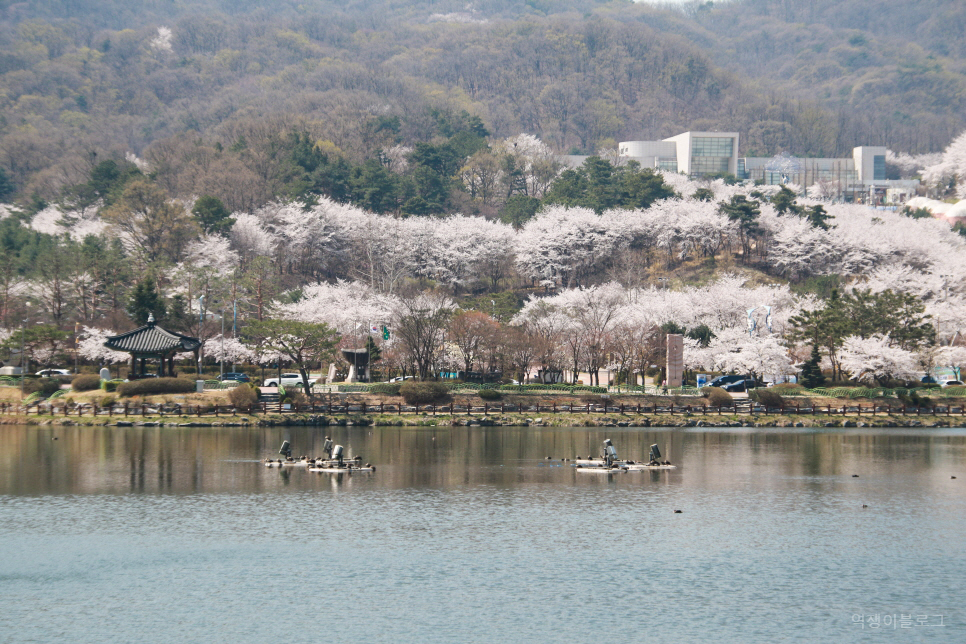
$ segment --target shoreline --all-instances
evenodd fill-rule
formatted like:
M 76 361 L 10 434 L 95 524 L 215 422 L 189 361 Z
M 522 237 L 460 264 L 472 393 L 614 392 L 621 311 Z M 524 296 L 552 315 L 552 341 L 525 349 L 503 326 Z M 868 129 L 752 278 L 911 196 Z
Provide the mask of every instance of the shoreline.
M 853 413 L 833 416 L 779 415 L 768 414 L 709 416 L 678 414 L 622 414 L 605 414 L 589 418 L 583 414 L 557 414 L 548 416 L 508 413 L 484 416 L 446 415 L 432 416 L 428 414 L 399 416 L 391 415 L 363 415 L 337 416 L 306 414 L 207 417 L 166 415 L 124 420 L 109 417 L 11 416 L 0 418 L 1 425 L 100 427 L 153 427 L 174 428 L 223 427 L 344 426 L 379 427 L 552 427 L 691 428 L 695 427 L 724 428 L 738 427 L 813 428 L 864 427 L 869 428 L 941 428 L 966 427 L 966 419 L 958 416 L 919 416 L 861 415 Z

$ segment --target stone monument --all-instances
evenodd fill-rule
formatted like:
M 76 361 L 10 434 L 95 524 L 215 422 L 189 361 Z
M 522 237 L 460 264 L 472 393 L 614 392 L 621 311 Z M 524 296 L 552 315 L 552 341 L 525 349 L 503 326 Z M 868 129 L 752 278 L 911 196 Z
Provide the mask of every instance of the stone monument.
M 683 351 L 684 345 L 683 340 L 684 336 L 680 334 L 667 334 L 667 347 L 666 378 L 668 387 L 679 387 L 683 385 L 684 369 Z

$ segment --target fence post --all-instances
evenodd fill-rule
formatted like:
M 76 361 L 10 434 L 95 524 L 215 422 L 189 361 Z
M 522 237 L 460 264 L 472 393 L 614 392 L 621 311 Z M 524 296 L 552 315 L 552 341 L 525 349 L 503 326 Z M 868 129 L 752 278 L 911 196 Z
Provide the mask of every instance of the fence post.
M 484 403 L 484 415 L 485 417 L 488 413 L 488 404 L 486 403 Z

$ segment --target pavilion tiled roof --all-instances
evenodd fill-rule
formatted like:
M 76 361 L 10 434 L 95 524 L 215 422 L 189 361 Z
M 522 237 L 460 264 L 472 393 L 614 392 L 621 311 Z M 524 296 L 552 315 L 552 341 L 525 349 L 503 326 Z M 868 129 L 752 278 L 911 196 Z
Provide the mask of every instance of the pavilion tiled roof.
M 157 326 L 152 319 L 146 325 L 120 335 L 108 337 L 104 344 L 108 348 L 118 351 L 142 354 L 162 354 L 174 351 L 182 352 L 193 351 L 202 345 L 199 339 L 169 331 Z

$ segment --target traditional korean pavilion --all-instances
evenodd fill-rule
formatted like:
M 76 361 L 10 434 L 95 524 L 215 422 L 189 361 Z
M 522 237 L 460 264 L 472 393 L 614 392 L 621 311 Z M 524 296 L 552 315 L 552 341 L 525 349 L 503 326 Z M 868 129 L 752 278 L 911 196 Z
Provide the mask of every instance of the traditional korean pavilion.
M 130 379 L 136 379 L 147 375 L 146 360 L 158 360 L 157 376 L 175 377 L 174 358 L 176 354 L 189 351 L 194 352 L 196 363 L 199 350 L 202 344 L 199 339 L 183 335 L 163 329 L 155 324 L 154 318 L 151 314 L 146 325 L 120 335 L 108 337 L 103 345 L 113 350 L 130 353 L 132 357 Z M 164 371 L 167 363 L 167 375 Z

